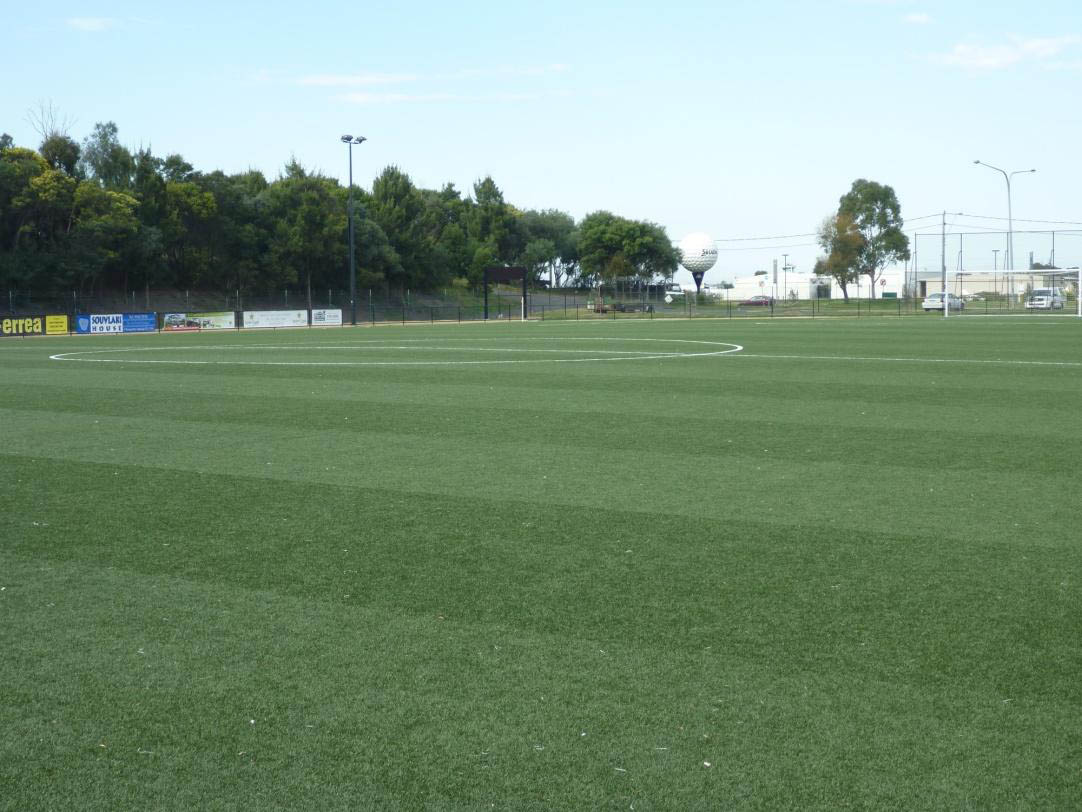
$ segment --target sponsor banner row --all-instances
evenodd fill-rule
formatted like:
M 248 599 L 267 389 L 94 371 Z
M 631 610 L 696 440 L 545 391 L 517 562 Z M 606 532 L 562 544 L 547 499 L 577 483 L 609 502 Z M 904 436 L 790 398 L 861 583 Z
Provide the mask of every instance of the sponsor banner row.
M 342 326 L 342 309 L 313 309 L 311 313 L 311 323 L 308 310 L 259 311 L 243 311 L 238 314 L 230 311 L 190 313 L 163 313 L 163 330 L 171 332 L 203 330 L 234 329 L 240 326 L 247 328 L 263 328 L 304 327 L 310 324 L 318 326 Z
M 0 318 L 0 337 L 9 337 L 43 335 L 63 335 L 69 332 L 68 315 L 43 315 Z
M 135 313 L 78 314 L 71 323 L 67 315 L 36 315 L 0 318 L 0 337 L 9 337 L 43 335 L 63 335 L 73 331 L 80 334 L 110 334 L 155 332 L 158 328 L 158 315 L 152 311 Z M 162 329 L 166 331 L 188 331 L 234 329 L 239 326 L 254 328 L 303 327 L 310 324 L 314 326 L 342 326 L 342 309 L 312 309 L 310 322 L 308 310 L 269 311 L 245 311 L 239 314 L 230 311 L 187 313 L 163 313 Z M 238 324 L 238 315 L 243 318 Z
M 95 314 L 83 314 L 75 316 L 75 332 L 82 334 L 95 334 L 147 332 L 153 332 L 157 330 L 157 314 L 152 312 L 143 312 L 139 313 Z
M 221 311 L 219 312 L 178 313 L 164 313 L 163 318 L 163 330 L 170 332 L 226 329 L 236 329 L 236 314 L 231 311 Z
M 308 310 L 256 311 L 244 311 L 242 315 L 242 326 L 246 328 L 269 328 L 315 326 L 342 326 L 342 309 L 312 309 L 310 322 Z

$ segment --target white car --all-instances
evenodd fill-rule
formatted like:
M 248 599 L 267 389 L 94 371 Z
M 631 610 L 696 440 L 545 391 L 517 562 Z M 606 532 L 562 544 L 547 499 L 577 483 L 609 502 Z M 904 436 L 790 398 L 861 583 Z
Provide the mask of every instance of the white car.
M 1059 288 L 1034 288 L 1031 293 L 1026 299 L 1025 304 L 1025 309 L 1062 309 L 1065 305 L 1066 300 Z
M 965 301 L 954 294 L 938 292 L 930 294 L 923 299 L 922 306 L 924 311 L 940 310 L 944 310 L 944 297 L 947 296 L 947 306 L 950 311 L 963 311 L 965 307 Z
M 685 292 L 679 283 L 670 282 L 665 285 L 665 294 L 669 296 L 681 296 L 685 295 Z

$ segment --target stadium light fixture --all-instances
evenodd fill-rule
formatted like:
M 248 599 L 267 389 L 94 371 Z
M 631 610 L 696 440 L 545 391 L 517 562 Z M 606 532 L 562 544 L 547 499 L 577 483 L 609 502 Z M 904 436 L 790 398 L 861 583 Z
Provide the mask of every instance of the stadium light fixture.
M 349 259 L 350 304 L 352 325 L 356 327 L 356 270 L 355 265 L 353 201 L 352 158 L 352 146 L 361 144 L 368 139 L 364 137 L 344 134 L 339 138 L 343 143 L 347 144 L 349 156 L 349 186 L 348 209 Z
M 1037 169 L 1018 170 L 1010 172 L 976 159 L 973 163 L 1000 172 L 1004 176 L 1007 188 L 1008 206 L 1008 223 L 1007 270 L 1015 270 L 1015 259 L 1013 245 L 1013 218 L 1011 198 L 1011 177 L 1017 174 L 1022 174 L 1035 173 Z

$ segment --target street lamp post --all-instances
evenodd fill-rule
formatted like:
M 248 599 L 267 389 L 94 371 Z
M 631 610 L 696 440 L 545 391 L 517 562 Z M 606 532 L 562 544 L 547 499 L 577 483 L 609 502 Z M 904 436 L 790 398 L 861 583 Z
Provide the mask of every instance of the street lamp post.
M 349 241 L 349 278 L 351 321 L 352 325 L 356 327 L 357 319 L 356 296 L 356 278 L 354 240 L 353 193 L 352 168 L 352 146 L 361 144 L 367 139 L 362 136 L 354 136 L 346 134 L 341 136 L 340 140 L 348 145 L 349 163 L 348 227 Z
M 974 163 L 999 172 L 1004 176 L 1007 188 L 1008 208 L 1008 241 L 1006 263 L 1006 269 L 1011 271 L 1015 270 L 1015 259 L 1013 245 L 1013 218 L 1011 198 L 1011 177 L 1017 174 L 1028 173 L 1035 173 L 1037 169 L 1019 170 L 1008 172 L 1000 168 L 983 162 L 977 158 Z

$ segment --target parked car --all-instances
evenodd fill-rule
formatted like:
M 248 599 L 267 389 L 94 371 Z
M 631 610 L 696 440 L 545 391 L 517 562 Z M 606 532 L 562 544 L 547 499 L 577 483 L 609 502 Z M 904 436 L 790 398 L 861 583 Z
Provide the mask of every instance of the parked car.
M 940 292 L 930 294 L 923 299 L 922 307 L 925 312 L 944 309 L 944 299 L 947 298 L 947 305 L 950 311 L 963 311 L 965 307 L 965 303 L 963 299 L 951 293 L 944 294 Z
M 1062 309 L 1065 305 L 1066 300 L 1061 290 L 1057 288 L 1034 288 L 1025 301 L 1025 309 Z
M 766 295 L 756 295 L 740 302 L 740 306 L 762 306 L 766 307 L 771 306 L 773 301 L 771 297 Z

